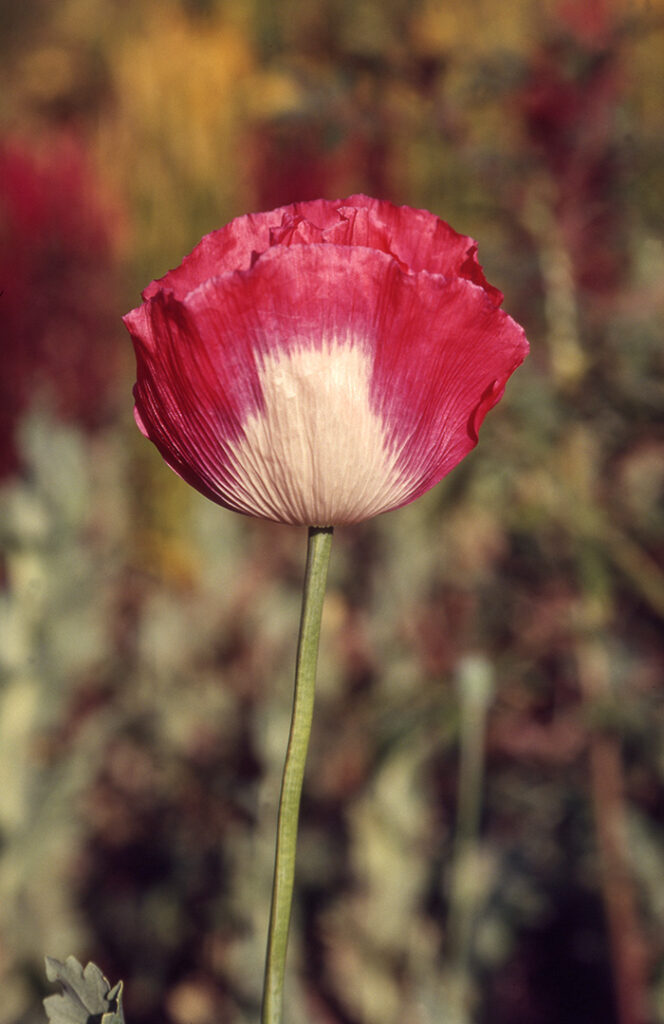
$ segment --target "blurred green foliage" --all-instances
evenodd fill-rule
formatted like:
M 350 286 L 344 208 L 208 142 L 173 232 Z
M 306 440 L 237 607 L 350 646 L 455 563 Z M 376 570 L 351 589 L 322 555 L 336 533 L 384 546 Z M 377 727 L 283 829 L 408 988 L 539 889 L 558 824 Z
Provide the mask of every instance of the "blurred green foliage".
M 244 520 L 207 503 L 172 475 L 131 424 L 129 345 L 118 319 L 145 284 L 179 262 L 201 235 L 240 213 L 293 200 L 365 191 L 430 209 L 480 241 L 480 258 L 530 337 L 533 353 L 484 427 L 480 446 L 445 482 L 416 504 L 336 536 L 325 617 L 318 701 L 304 801 L 287 1013 L 290 1024 L 647 1024 L 664 1021 L 664 650 L 664 457 L 661 318 L 664 295 L 662 48 L 664 16 L 661 0 L 553 2 L 323 0 L 315 4 L 196 0 L 65 0 L 57 4 L 0 2 L 0 261 L 3 295 L 1 444 L 13 446 L 0 494 L 0 1024 L 43 1021 L 42 955 L 95 960 L 110 978 L 124 978 L 131 1024 L 238 1024 L 255 1019 L 260 995 L 279 779 L 288 725 L 304 539 L 302 531 Z M 66 192 L 67 169 L 46 173 L 74 139 L 87 161 L 75 189 Z M 22 167 L 35 166 L 30 193 L 11 160 L 20 149 Z

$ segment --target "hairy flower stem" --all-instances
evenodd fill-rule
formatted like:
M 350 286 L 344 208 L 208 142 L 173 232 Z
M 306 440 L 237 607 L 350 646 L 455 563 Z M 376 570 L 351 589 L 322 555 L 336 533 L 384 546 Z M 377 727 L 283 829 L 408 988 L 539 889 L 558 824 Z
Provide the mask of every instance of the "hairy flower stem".
M 323 604 L 333 531 L 331 527 L 326 528 L 310 527 L 308 535 L 308 544 L 295 676 L 295 689 L 290 731 L 283 773 L 278 818 L 275 863 L 265 971 L 261 1024 L 277 1024 L 281 1022 L 286 955 L 291 911 L 300 800 L 313 711 L 316 670 Z

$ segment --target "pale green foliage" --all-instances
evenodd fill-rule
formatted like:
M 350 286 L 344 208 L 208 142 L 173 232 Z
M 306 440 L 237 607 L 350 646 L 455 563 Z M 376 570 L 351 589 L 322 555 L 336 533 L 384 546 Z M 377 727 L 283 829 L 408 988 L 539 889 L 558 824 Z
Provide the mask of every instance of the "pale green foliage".
M 88 963 L 85 968 L 71 955 L 63 963 L 52 957 L 46 957 L 46 973 L 49 981 L 60 983 L 63 993 L 50 996 L 44 999 L 44 1005 L 50 1024 L 125 1024 L 122 1002 L 122 981 L 112 987 L 95 963 Z
M 61 727 L 64 712 L 84 674 L 110 656 L 109 638 L 103 628 L 104 606 L 91 600 L 97 574 L 104 561 L 99 550 L 81 541 L 91 519 L 92 456 L 78 431 L 56 424 L 43 415 L 34 415 L 24 422 L 23 449 L 28 471 L 24 479 L 0 491 L 0 509 L 6 588 L 0 595 L 0 828 L 3 843 L 0 847 L 0 934 L 6 951 L 0 1019 L 11 1022 L 22 1010 L 26 995 L 19 968 L 21 962 L 33 956 L 40 945 L 65 952 L 80 945 L 82 932 L 71 889 L 71 861 L 82 831 L 72 807 L 87 781 L 92 751 L 98 746 L 100 722 L 90 732 L 83 730 L 68 759 L 49 763 L 48 736 Z

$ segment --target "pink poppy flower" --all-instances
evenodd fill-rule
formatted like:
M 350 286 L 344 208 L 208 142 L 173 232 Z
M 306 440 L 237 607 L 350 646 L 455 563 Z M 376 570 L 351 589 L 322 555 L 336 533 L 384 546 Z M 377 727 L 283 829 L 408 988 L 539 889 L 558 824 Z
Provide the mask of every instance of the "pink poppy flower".
M 507 379 L 528 353 L 523 330 L 499 308 L 503 295 L 486 281 L 476 257 L 477 245 L 431 214 L 358 195 L 343 201 L 310 201 L 239 218 L 205 237 L 180 266 L 146 288 L 142 305 L 124 317 L 137 353 L 135 412 L 138 425 L 176 472 L 214 502 L 241 513 L 285 523 L 322 526 L 354 523 L 409 503 L 438 482 L 475 446 L 484 416 L 501 398 Z

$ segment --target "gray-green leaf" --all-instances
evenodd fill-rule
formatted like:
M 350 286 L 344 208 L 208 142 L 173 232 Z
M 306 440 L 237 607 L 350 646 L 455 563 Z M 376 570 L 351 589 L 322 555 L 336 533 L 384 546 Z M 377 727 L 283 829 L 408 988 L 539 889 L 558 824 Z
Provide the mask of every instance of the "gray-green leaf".
M 69 956 L 64 964 L 53 957 L 46 957 L 46 973 L 49 981 L 61 983 L 62 994 L 52 995 L 44 999 L 44 1005 L 50 1024 L 125 1024 L 122 1006 L 122 981 L 112 987 L 99 968 L 91 962 L 84 968 L 73 956 Z

